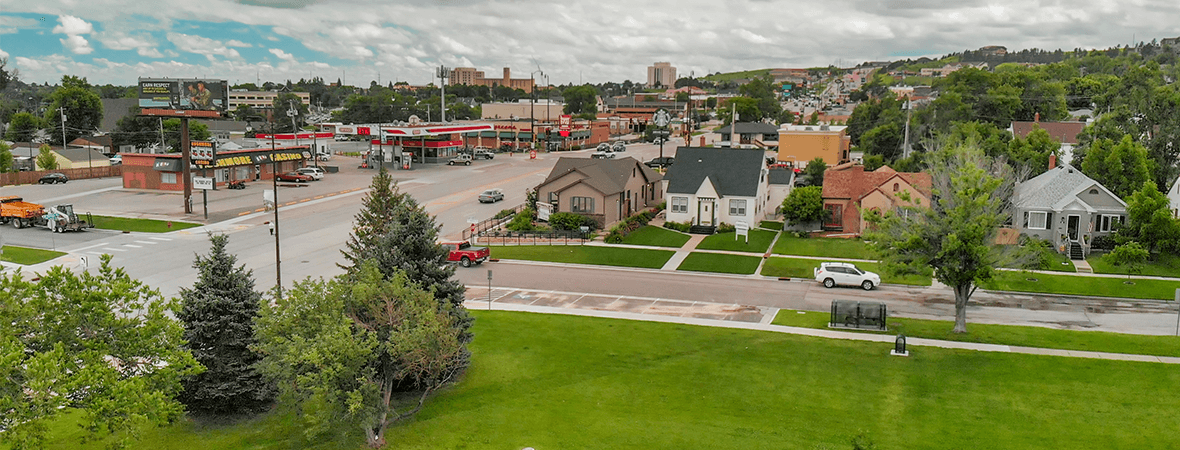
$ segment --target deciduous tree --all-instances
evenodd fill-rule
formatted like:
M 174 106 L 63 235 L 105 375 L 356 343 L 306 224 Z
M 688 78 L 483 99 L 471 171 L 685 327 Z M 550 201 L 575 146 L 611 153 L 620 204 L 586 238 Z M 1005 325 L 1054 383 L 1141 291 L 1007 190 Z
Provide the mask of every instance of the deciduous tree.
M 1148 157 L 1147 150 L 1128 135 L 1124 135 L 1117 143 L 1108 139 L 1100 139 L 1094 142 L 1087 151 L 1081 167 L 1083 172 L 1121 198 L 1126 198 L 1151 178 L 1153 163 Z
M 5 133 L 5 139 L 17 142 L 32 142 L 38 130 L 42 128 L 41 122 L 39 118 L 27 112 L 20 112 L 13 115 L 9 123 L 8 129 Z
M 1127 224 L 1118 230 L 1118 236 L 1127 239 L 1133 239 L 1145 246 L 1149 253 L 1153 253 L 1162 247 L 1173 248 L 1180 238 L 1180 225 L 1171 213 L 1169 199 L 1162 193 L 1158 189 L 1153 181 L 1147 181 L 1126 200 L 1128 217 Z
M 49 136 L 51 142 L 57 144 L 63 144 L 63 122 L 60 116 L 64 113 L 66 117 L 64 137 L 67 143 L 81 136 L 88 136 L 98 130 L 102 120 L 103 112 L 102 102 L 98 95 L 92 92 L 89 85 L 84 78 L 80 79 L 68 75 L 63 77 L 62 86 L 55 90 L 47 99 L 52 103 L 46 110 L 42 119 L 52 130 Z
M 270 402 L 273 389 L 262 377 L 255 367 L 261 357 L 251 347 L 255 344 L 254 327 L 262 299 L 261 294 L 255 291 L 252 272 L 241 265 L 236 265 L 237 257 L 227 252 L 228 238 L 225 234 L 210 235 L 211 248 L 208 255 L 198 255 L 192 265 L 198 272 L 198 278 L 192 288 L 181 288 L 181 309 L 175 314 L 184 326 L 184 337 L 193 356 L 208 370 L 184 380 L 184 390 L 179 399 L 192 410 L 205 413 L 232 414 L 256 412 Z
M 17 449 L 43 448 L 48 424 L 72 409 L 81 411 L 82 428 L 74 430 L 87 438 L 110 438 L 112 447 L 121 447 L 133 440 L 141 427 L 166 424 L 181 416 L 184 407 L 173 398 L 181 390 L 181 379 L 199 372 L 201 367 L 183 346 L 183 328 L 168 314 L 176 305 L 139 281 L 129 277 L 121 268 L 110 267 L 110 256 L 103 256 L 97 272 L 76 274 L 60 266 L 52 267 L 37 282 L 27 282 L 21 273 L 0 274 L 0 424 L 0 440 Z
M 798 225 L 823 220 L 826 212 L 823 208 L 821 185 L 794 188 L 782 204 L 782 213 L 787 223 Z
M 362 427 L 370 447 L 384 447 L 387 427 L 418 412 L 432 393 L 453 380 L 467 367 L 469 355 L 449 305 L 399 271 L 384 275 L 369 261 L 354 274 L 341 276 L 329 282 L 308 279 L 297 283 L 285 296 L 264 307 L 259 322 L 259 347 L 266 356 L 261 367 L 280 389 L 284 400 L 298 407 L 307 426 L 306 433 L 311 437 L 340 425 Z
M 35 160 L 37 166 L 43 170 L 56 170 L 58 167 L 58 162 L 49 145 L 44 143 L 39 149 L 39 153 Z

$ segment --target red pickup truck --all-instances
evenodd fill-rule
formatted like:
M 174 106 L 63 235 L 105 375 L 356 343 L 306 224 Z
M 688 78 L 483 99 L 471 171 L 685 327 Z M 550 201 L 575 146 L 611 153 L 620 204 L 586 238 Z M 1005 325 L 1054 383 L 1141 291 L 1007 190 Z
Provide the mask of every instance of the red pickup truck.
M 464 267 L 470 267 L 473 263 L 480 264 L 488 259 L 490 255 L 490 250 L 486 247 L 474 247 L 467 241 L 458 241 L 454 242 L 440 242 L 441 245 L 448 249 L 448 262 L 457 262 Z

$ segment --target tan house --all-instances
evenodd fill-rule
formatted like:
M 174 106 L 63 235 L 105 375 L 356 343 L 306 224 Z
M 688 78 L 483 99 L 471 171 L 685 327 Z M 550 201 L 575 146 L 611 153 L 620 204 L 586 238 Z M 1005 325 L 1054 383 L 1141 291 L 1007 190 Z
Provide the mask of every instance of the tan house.
M 52 154 L 56 157 L 59 169 L 74 169 L 92 167 L 106 167 L 110 166 L 110 159 L 104 154 L 98 150 L 87 148 L 82 148 L 72 147 L 65 149 L 58 147 L 52 147 Z
M 861 234 L 867 225 L 861 212 L 873 210 L 883 213 L 901 206 L 929 206 L 931 201 L 932 177 L 925 173 L 906 173 L 898 172 L 887 166 L 883 166 L 874 171 L 866 172 L 863 165 L 846 164 L 826 170 L 824 177 L 822 195 L 824 209 L 829 213 L 823 224 L 824 230 L 837 231 L 849 234 Z M 904 192 L 908 192 L 912 202 L 904 200 L 900 195 Z
M 806 168 L 807 162 L 821 157 L 828 166 L 834 166 L 849 161 L 850 138 L 846 133 L 846 126 L 815 125 L 785 125 L 779 129 L 778 151 L 777 160 L 784 163 L 790 163 L 797 168 Z
M 560 157 L 550 174 L 537 188 L 538 210 L 552 212 L 573 212 L 593 218 L 604 228 L 643 209 L 656 206 L 663 201 L 661 184 L 662 176 L 633 158 L 627 157 L 616 159 L 600 159 Z

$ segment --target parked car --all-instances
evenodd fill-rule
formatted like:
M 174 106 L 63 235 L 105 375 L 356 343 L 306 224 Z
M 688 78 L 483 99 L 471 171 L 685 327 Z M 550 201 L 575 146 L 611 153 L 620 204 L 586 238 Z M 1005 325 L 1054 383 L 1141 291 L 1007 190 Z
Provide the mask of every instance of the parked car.
M 302 174 L 298 172 L 293 171 L 277 175 L 277 181 L 300 182 L 308 182 L 314 180 L 311 176 Z
M 122 163 L 122 156 L 118 154 L 111 156 L 109 160 L 110 165 L 121 165 Z
M 827 288 L 832 288 L 838 285 L 853 286 L 859 286 L 866 290 L 871 290 L 876 286 L 880 284 L 880 276 L 875 273 L 862 270 L 850 263 L 836 262 L 823 262 L 818 269 L 817 267 L 814 271 L 816 281 L 821 283 Z
M 471 165 L 473 159 L 471 155 L 465 154 L 460 154 L 455 157 L 450 159 L 447 163 L 449 165 L 454 165 L 461 164 L 469 166 Z
M 317 153 L 317 159 L 320 161 L 327 161 L 331 159 L 331 153 L 325 152 L 321 152 Z
M 473 263 L 480 264 L 488 259 L 490 255 L 490 250 L 486 247 L 474 247 L 467 241 L 458 241 L 454 242 L 439 242 L 443 247 L 448 249 L 448 262 L 456 262 L 465 267 L 470 267 Z
M 318 181 L 323 179 L 325 171 L 321 169 L 316 167 L 304 167 L 296 170 L 301 174 L 310 176 L 314 180 Z
M 615 152 L 625 152 L 626 150 L 626 145 L 622 142 L 616 142 L 612 145 L 611 150 Z
M 604 142 L 599 144 L 598 145 L 596 149 L 596 150 L 600 152 L 606 152 L 611 151 L 611 145 L 608 143 Z
M 69 180 L 67 176 L 61 173 L 48 173 L 39 178 L 38 182 L 41 184 L 52 184 L 65 183 Z
M 503 200 L 503 194 L 501 189 L 489 189 L 481 193 L 478 198 L 481 203 L 492 203 Z
M 617 156 L 613 151 L 596 151 L 591 155 L 592 159 L 613 159 Z
M 481 158 L 490 160 L 494 158 L 494 153 L 487 149 L 476 148 L 472 154 L 473 159 L 477 159 Z
M 663 157 L 657 157 L 644 163 L 650 168 L 665 167 L 672 165 L 674 162 L 674 157 L 668 156 Z

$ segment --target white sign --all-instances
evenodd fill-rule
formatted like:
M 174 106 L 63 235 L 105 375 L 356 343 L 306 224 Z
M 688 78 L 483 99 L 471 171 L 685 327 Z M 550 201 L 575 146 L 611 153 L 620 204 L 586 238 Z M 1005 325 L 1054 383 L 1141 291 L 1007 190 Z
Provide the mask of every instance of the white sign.
M 214 181 L 213 177 L 193 177 L 193 188 L 198 189 L 208 190 L 213 189 Z
M 749 227 L 748 223 L 741 221 L 737 221 L 735 224 L 735 239 L 736 241 L 738 236 L 745 236 L 746 243 L 748 243 Z
M 537 216 L 538 220 L 544 221 L 548 221 L 552 210 L 552 205 L 548 203 L 542 202 L 537 202 Z

